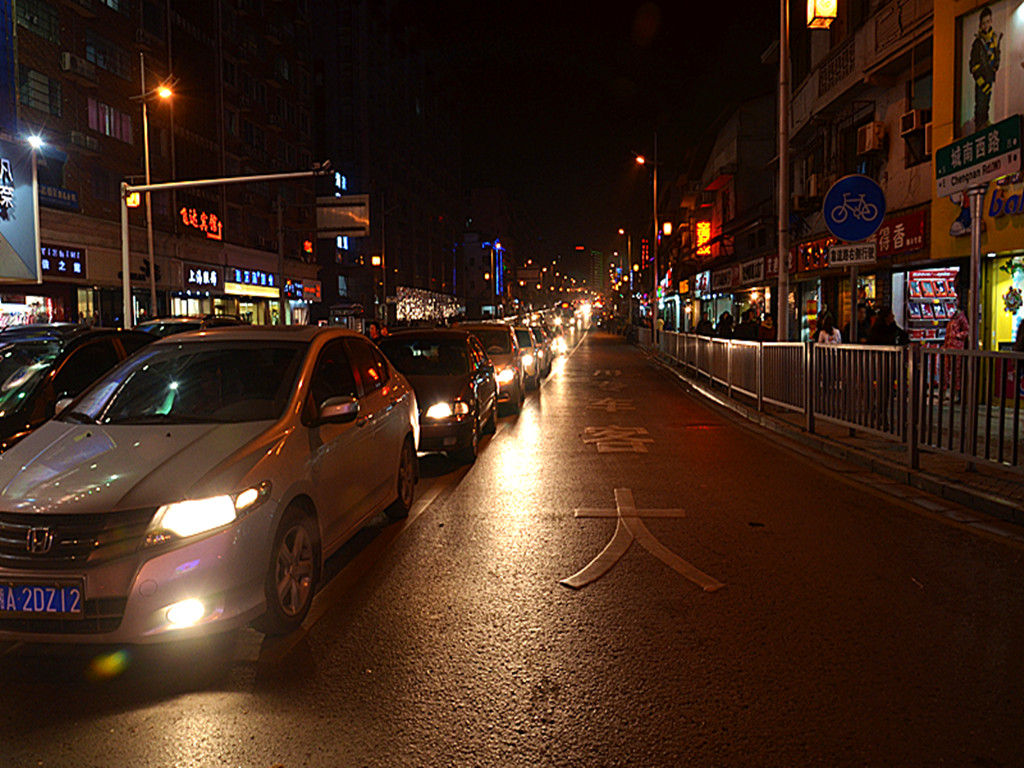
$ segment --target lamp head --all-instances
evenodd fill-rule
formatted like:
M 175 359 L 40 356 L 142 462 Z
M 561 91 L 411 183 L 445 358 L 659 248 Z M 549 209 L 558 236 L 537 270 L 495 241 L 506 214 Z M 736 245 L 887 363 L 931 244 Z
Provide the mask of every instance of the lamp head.
M 44 142 L 40 136 L 34 135 L 30 135 L 27 139 L 30 146 L 34 151 L 40 149 Z
M 162 86 L 158 88 L 157 92 L 160 98 L 166 99 L 170 98 L 173 94 L 170 88 L 166 86 Z

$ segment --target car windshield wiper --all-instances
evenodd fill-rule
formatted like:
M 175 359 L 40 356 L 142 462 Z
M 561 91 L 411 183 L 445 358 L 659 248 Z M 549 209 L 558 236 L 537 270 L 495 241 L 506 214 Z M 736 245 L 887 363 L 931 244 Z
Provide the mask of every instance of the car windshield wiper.
M 219 419 L 208 416 L 198 417 L 176 414 L 147 414 L 143 415 L 118 417 L 108 419 L 103 423 L 114 425 L 177 424 L 223 423 L 224 419 Z

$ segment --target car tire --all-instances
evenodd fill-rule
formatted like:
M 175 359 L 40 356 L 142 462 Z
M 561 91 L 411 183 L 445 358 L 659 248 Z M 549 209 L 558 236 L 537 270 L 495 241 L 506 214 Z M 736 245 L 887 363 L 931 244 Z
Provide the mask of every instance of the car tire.
M 387 516 L 393 520 L 403 519 L 408 516 L 412 506 L 415 494 L 415 486 L 418 474 L 416 454 L 411 437 L 407 437 L 403 444 L 400 455 L 397 479 L 397 498 L 386 510 Z
M 255 623 L 256 628 L 268 635 L 280 635 L 289 633 L 299 627 L 309 611 L 316 589 L 320 555 L 319 532 L 314 518 L 300 507 L 293 505 L 286 510 L 279 524 L 274 540 L 264 586 L 267 607 L 265 612 Z
M 478 456 L 479 436 L 479 421 L 475 417 L 474 421 L 469 444 L 455 451 L 451 452 L 450 457 L 459 464 L 471 464 L 475 462 Z

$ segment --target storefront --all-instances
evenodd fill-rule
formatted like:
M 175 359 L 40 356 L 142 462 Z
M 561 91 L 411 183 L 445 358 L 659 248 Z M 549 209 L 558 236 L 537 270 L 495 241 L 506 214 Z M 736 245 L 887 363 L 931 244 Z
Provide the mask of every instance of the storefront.
M 262 270 L 229 266 L 225 268 L 224 297 L 223 302 L 224 314 L 234 315 L 253 324 L 280 324 L 280 290 L 278 276 L 271 272 Z
M 286 323 L 292 325 L 306 325 L 310 323 L 310 312 L 312 304 L 321 303 L 321 285 L 319 281 L 313 280 L 302 280 L 286 278 L 283 287 L 287 308 Z
M 182 278 L 183 290 L 171 292 L 171 316 L 190 316 L 216 314 L 232 314 L 225 311 L 224 283 L 224 268 L 219 266 L 187 261 L 182 263 Z
M 738 266 L 740 287 L 736 289 L 734 296 L 735 311 L 733 313 L 737 323 L 747 309 L 753 309 L 755 313 L 755 318 L 758 322 L 770 311 L 772 295 L 771 288 L 766 281 L 766 266 L 764 257 L 758 257 L 741 262 Z
M 987 259 L 985 263 L 985 283 L 987 288 L 983 305 L 983 312 L 987 321 L 983 328 L 983 338 L 986 348 L 1000 350 L 1010 349 L 1017 338 L 1019 328 L 1024 319 L 1024 253 Z

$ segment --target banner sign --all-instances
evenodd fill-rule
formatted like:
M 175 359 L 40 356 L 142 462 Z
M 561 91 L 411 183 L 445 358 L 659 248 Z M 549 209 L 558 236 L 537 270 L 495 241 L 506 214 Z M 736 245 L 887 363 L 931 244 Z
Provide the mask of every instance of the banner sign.
M 926 243 L 926 214 L 923 210 L 914 213 L 890 219 L 884 222 L 875 236 L 874 240 L 877 246 L 877 258 L 887 258 L 894 255 L 915 251 L 924 248 Z
M 744 284 L 756 283 L 764 280 L 765 270 L 765 261 L 762 257 L 756 259 L 748 260 L 740 263 L 740 282 Z
M 0 280 L 39 282 L 39 250 L 36 228 L 36 210 L 32 184 L 32 152 L 27 144 L 0 140 Z

